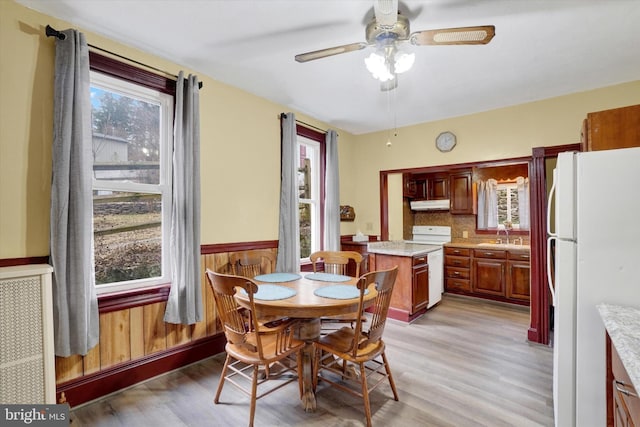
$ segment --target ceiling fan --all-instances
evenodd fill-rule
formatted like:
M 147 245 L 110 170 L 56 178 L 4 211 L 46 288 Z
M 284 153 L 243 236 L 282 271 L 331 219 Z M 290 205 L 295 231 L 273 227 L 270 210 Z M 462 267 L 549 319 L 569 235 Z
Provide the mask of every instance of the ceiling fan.
M 411 33 L 409 19 L 401 14 L 398 8 L 398 0 L 374 0 L 374 16 L 366 26 L 365 33 L 366 42 L 358 42 L 299 54 L 294 57 L 296 61 L 302 63 L 339 54 L 360 50 L 374 45 L 377 50 L 365 59 L 366 66 L 373 76 L 381 82 L 381 90 L 389 90 L 397 87 L 397 75 L 408 70 L 413 64 L 415 58 L 414 54 L 403 52 L 399 45 L 408 42 L 416 46 L 431 45 L 472 45 L 489 43 L 495 35 L 495 27 L 491 25 L 438 29 L 419 31 Z

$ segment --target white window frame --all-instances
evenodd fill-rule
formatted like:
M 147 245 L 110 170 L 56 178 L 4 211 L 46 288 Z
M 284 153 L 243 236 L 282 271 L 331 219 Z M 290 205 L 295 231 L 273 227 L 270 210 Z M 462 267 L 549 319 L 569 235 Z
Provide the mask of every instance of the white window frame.
M 297 135 L 296 153 L 300 153 L 301 145 L 307 147 L 307 155 L 311 160 L 311 169 L 312 173 L 311 180 L 311 199 L 299 198 L 299 203 L 307 204 L 311 206 L 311 248 L 310 253 L 321 250 L 321 218 L 320 181 L 322 178 L 320 174 L 321 168 L 321 147 L 320 143 L 301 135 Z M 309 257 L 302 257 L 299 252 L 300 263 L 310 262 Z M 298 223 L 300 223 L 299 210 L 296 213 Z M 296 165 L 298 165 L 298 159 L 296 159 Z
M 162 275 L 158 277 L 96 285 L 96 293 L 100 294 L 137 289 L 163 284 L 170 283 L 171 279 L 171 267 L 169 249 L 171 221 L 172 186 L 172 167 L 173 119 L 174 97 L 168 94 L 95 71 L 90 71 L 91 86 L 95 86 L 112 92 L 142 100 L 160 106 L 160 168 L 158 184 L 146 184 L 120 181 L 116 182 L 104 180 L 93 179 L 93 190 L 109 190 L 161 194 L 162 226 L 162 241 L 161 246 L 162 250 L 161 267 Z

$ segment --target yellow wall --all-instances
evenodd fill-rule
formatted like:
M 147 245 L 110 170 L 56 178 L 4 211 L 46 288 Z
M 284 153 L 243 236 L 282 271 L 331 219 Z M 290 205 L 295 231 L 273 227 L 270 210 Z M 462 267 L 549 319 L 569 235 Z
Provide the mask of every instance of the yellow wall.
M 582 122 L 588 112 L 599 111 L 623 106 L 640 104 L 640 81 L 628 83 L 476 114 L 416 125 L 398 129 L 397 135 L 391 138 L 392 146 L 387 148 L 388 131 L 355 136 L 357 160 L 355 167 L 359 186 L 353 202 L 357 214 L 354 226 L 362 230 L 366 234 L 380 234 L 379 203 L 379 171 L 406 168 L 453 164 L 527 156 L 531 156 L 533 147 L 561 145 L 579 142 Z M 457 135 L 457 144 L 452 152 L 440 153 L 435 146 L 435 137 L 446 129 Z
M 48 248 L 53 100 L 53 80 L 55 40 L 44 35 L 44 28 L 48 24 L 60 30 L 72 27 L 67 23 L 23 7 L 11 1 L 0 0 L 0 259 L 48 255 Z M 278 238 L 278 222 L 280 134 L 278 114 L 289 111 L 284 107 L 221 83 L 198 72 L 114 42 L 79 28 L 86 36 L 89 43 L 175 74 L 181 69 L 198 74 L 204 85 L 200 93 L 202 178 L 202 244 L 271 240 Z M 339 135 L 340 174 L 348 181 L 348 166 L 353 160 L 353 135 L 337 128 Z M 326 124 L 294 111 L 297 118 L 326 130 Z M 353 198 L 354 186 L 347 186 L 340 190 L 344 205 Z M 349 224 L 345 223 L 344 233 L 349 233 Z
M 341 184 L 341 202 L 355 207 L 356 221 L 341 224 L 341 234 L 351 234 L 359 230 L 366 234 L 379 234 L 379 170 L 446 164 L 531 155 L 531 147 L 578 142 L 581 123 L 587 112 L 640 103 L 640 81 L 478 114 L 401 128 L 391 147 L 386 147 L 387 131 L 356 136 L 338 128 Z M 49 24 L 58 29 L 70 28 L 70 24 L 17 5 L 14 1 L 0 0 L 0 259 L 48 255 L 53 85 L 54 40 L 44 36 L 44 27 Z M 278 239 L 279 158 L 279 123 L 276 116 L 286 108 L 219 82 L 194 70 L 184 70 L 198 74 L 204 85 L 201 96 L 202 243 L 207 244 Z M 80 28 L 90 43 L 176 74 L 182 66 L 119 44 Z M 442 154 L 434 148 L 434 139 L 442 130 L 452 130 L 458 137 L 458 144 L 452 153 Z M 326 130 L 326 124 L 296 112 L 299 119 Z

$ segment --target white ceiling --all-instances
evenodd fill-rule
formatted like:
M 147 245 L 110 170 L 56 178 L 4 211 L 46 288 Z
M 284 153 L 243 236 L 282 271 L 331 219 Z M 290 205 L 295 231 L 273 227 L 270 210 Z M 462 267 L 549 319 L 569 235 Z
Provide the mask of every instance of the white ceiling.
M 508 0 L 460 0 L 400 1 L 399 11 L 410 18 L 411 31 L 463 26 L 496 25 L 496 35 L 489 44 L 473 46 L 405 46 L 416 53 L 414 68 L 400 76 L 398 89 L 381 93 L 378 83 L 366 71 L 363 60 L 371 48 L 300 64 L 294 61 L 295 54 L 365 40 L 365 22 L 373 15 L 372 0 L 16 0 L 22 4 L 85 29 L 167 59 L 217 80 L 242 89 L 355 134 L 364 133 L 474 113 L 640 79 L 640 0 L 574 0 L 570 1 Z

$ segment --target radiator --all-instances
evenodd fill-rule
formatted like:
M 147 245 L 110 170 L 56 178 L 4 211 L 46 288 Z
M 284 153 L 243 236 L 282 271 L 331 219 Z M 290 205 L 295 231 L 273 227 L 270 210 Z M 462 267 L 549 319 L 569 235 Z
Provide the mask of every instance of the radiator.
M 32 265 L 0 268 L 0 402 L 4 404 L 55 404 L 55 366 L 53 326 L 52 285 L 51 279 L 52 267 L 46 264 Z

